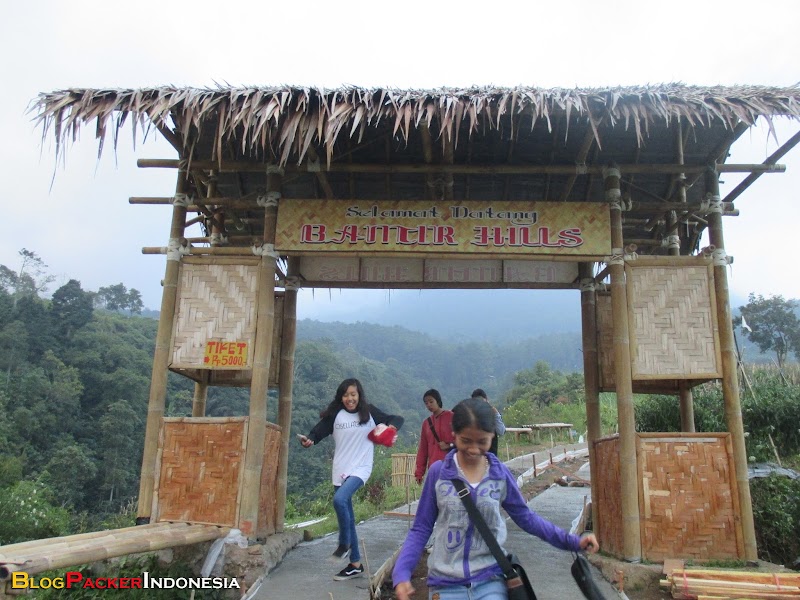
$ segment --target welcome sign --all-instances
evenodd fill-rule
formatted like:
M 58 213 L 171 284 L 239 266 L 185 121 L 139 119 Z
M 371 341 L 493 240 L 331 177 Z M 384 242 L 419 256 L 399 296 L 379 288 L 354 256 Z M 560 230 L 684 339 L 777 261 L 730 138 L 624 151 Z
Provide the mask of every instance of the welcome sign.
M 288 254 L 355 252 L 431 253 L 593 256 L 610 254 L 610 217 L 608 205 L 604 203 L 577 203 L 481 201 L 359 201 L 282 199 L 279 205 L 275 250 Z

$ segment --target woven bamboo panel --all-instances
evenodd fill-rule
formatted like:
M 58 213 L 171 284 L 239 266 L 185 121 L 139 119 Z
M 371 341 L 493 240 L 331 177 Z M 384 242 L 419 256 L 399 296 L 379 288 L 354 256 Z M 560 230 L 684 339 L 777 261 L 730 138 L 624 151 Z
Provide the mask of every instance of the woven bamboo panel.
M 391 455 L 392 461 L 392 487 L 404 487 L 414 482 L 414 474 L 416 466 L 416 455 L 412 453 L 397 453 Z
M 626 266 L 630 341 L 633 379 L 714 378 L 722 376 L 713 285 L 713 271 L 710 265 L 688 265 L 660 266 L 638 265 L 628 262 Z
M 205 349 L 207 341 L 248 342 L 248 363 L 251 363 L 255 335 L 258 280 L 258 264 L 252 260 L 242 258 L 242 264 L 218 264 L 210 260 L 204 264 L 192 263 L 181 264 L 173 339 L 172 368 L 204 368 Z
M 640 504 L 642 557 L 656 562 L 670 557 L 708 559 L 740 558 L 744 556 L 736 482 L 731 457 L 730 436 L 727 432 L 707 434 L 637 434 L 637 459 L 640 481 Z
M 264 447 L 264 458 L 260 488 L 258 522 L 256 530 L 258 539 L 276 533 L 277 517 L 278 470 L 280 459 L 281 429 L 278 425 L 267 423 Z
M 154 513 L 159 521 L 178 521 L 210 524 L 234 527 L 237 521 L 238 496 L 245 452 L 247 427 L 245 417 L 182 419 L 163 419 L 160 435 L 157 463 L 157 487 L 154 494 Z
M 238 258 L 233 263 L 230 258 L 224 259 L 217 257 L 194 257 L 182 263 L 173 333 L 173 356 L 169 369 L 193 380 L 215 386 L 249 386 L 252 376 L 252 363 L 256 330 L 257 284 L 258 259 Z M 241 368 L 208 368 L 204 362 L 206 341 L 235 341 L 248 343 L 248 364 Z M 278 384 L 283 320 L 283 292 L 276 292 L 275 297 L 269 385 L 275 388 Z
M 624 547 L 622 529 L 621 486 L 619 453 L 620 443 L 618 435 L 594 441 L 595 459 L 593 464 L 592 483 L 597 491 L 597 513 L 598 523 L 594 526 L 594 530 L 604 551 L 613 555 L 622 556 Z

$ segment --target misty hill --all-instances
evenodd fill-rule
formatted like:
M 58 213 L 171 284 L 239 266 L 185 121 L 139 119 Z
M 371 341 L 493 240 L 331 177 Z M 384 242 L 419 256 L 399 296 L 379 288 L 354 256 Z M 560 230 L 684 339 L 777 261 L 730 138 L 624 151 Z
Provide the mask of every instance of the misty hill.
M 554 369 L 568 372 L 582 371 L 581 339 L 579 333 L 546 334 L 523 340 L 516 340 L 503 343 L 487 341 L 453 341 L 396 326 L 386 326 L 363 322 L 355 323 L 328 323 L 306 319 L 298 322 L 297 341 L 326 340 L 343 354 L 351 353 L 377 362 L 400 365 L 427 387 L 437 387 L 448 400 L 456 401 L 465 397 L 476 387 L 482 387 L 493 397 L 498 398 L 512 386 L 513 373 L 533 367 L 537 361 L 544 360 Z M 415 396 L 421 396 L 423 389 L 409 391 Z
M 500 343 L 523 340 L 541 335 L 581 331 L 580 294 L 577 290 L 501 290 L 302 290 L 298 303 L 298 318 L 349 323 L 362 322 L 378 323 L 387 326 L 399 325 L 406 329 L 424 332 L 434 337 L 457 342 L 484 341 Z

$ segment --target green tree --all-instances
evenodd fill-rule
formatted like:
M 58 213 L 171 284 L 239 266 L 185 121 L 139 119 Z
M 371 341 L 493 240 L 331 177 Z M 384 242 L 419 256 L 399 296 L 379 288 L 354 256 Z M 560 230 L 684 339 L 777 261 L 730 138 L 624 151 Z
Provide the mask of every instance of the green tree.
M 51 313 L 54 320 L 54 325 L 61 335 L 68 339 L 72 337 L 73 333 L 88 323 L 92 319 L 93 306 L 92 295 L 82 289 L 80 284 L 77 280 L 71 279 L 52 294 Z
M 109 503 L 118 500 L 122 501 L 134 495 L 133 485 L 138 481 L 138 470 L 141 460 L 141 449 L 143 434 L 143 424 L 141 416 L 123 399 L 109 405 L 107 411 L 99 420 L 100 430 L 99 448 L 102 459 L 100 468 L 102 481 L 101 488 Z
M 144 308 L 140 292 L 132 287 L 129 291 L 123 283 L 113 285 L 99 288 L 96 298 L 99 305 L 110 311 L 123 311 L 128 310 L 132 314 L 140 314 Z
M 798 300 L 786 300 L 780 295 L 767 298 L 751 293 L 748 298 L 748 304 L 739 308 L 747 326 L 742 328 L 747 337 L 758 345 L 762 352 L 772 351 L 776 353 L 778 365 L 782 368 L 789 353 L 794 352 L 796 356 L 800 348 L 800 322 L 795 312 L 798 306 Z
M 87 447 L 73 443 L 63 445 L 55 452 L 48 462 L 45 468 L 55 498 L 64 506 L 70 506 L 76 508 L 83 508 L 85 499 L 90 495 L 90 484 L 94 479 L 97 473 L 97 466 Z
M 0 265 L 0 286 L 13 296 L 13 305 L 16 306 L 18 299 L 24 296 L 38 296 L 38 294 L 47 290 L 47 287 L 55 278 L 47 273 L 47 266 L 35 252 L 23 248 L 18 253 L 21 258 L 19 270 L 15 271 L 4 265 Z

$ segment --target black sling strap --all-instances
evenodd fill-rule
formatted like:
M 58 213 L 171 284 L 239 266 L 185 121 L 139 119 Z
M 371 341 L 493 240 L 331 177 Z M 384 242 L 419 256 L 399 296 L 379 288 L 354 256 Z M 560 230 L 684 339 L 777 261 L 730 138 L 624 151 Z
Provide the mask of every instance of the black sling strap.
M 432 433 L 438 445 L 441 441 L 435 430 L 432 416 L 427 419 L 428 423 Z
M 466 509 L 470 519 L 478 530 L 484 540 L 501 568 L 505 579 L 512 579 L 519 576 L 515 570 L 512 564 L 505 555 L 473 501 L 469 490 L 461 479 L 455 478 L 451 480 L 454 485 L 463 504 Z

